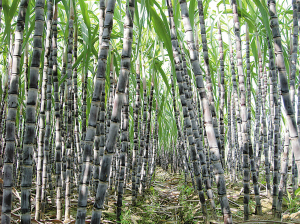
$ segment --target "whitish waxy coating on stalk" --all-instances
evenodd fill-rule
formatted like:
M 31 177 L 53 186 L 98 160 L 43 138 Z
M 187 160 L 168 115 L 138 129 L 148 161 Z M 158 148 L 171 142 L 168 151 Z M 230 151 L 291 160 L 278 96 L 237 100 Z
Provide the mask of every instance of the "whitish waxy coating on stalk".
M 134 114 L 133 113 L 134 119 L 134 140 L 132 159 L 132 203 L 135 207 L 137 195 L 136 187 L 137 163 L 138 152 L 139 146 L 138 131 L 140 111 L 140 74 L 139 61 L 139 57 L 137 57 L 136 68 L 136 97 L 135 101 Z
M 294 153 L 293 155 L 292 160 L 292 178 L 293 192 L 295 192 L 298 187 L 297 182 L 298 177 L 297 168 L 295 165 L 294 157 Z M 300 92 L 300 85 L 298 85 L 298 91 L 297 96 L 298 96 L 297 113 L 297 128 L 299 134 L 300 128 Z M 297 0 L 297 7 L 298 25 L 297 29 L 298 33 L 297 34 L 299 37 L 298 32 L 299 33 L 300 21 L 300 0 Z M 300 70 L 299 72 L 298 81 L 300 77 Z M 295 104 L 295 103 L 293 100 L 293 109 Z M 297 57 L 296 55 L 296 59 L 297 61 Z M 298 42 L 298 39 L 297 40 Z M 296 51 L 297 53 L 297 50 Z
M 257 118 L 256 123 L 256 134 L 257 142 L 256 146 L 257 154 L 257 167 L 256 172 L 257 170 L 257 176 L 259 176 L 259 172 L 261 161 L 261 157 L 263 146 L 263 140 L 264 142 L 263 133 L 263 126 L 262 119 L 263 121 L 262 106 L 262 88 L 263 83 L 262 81 L 263 75 L 262 77 L 263 72 L 262 61 L 260 44 L 259 41 L 258 36 L 256 36 L 256 39 L 258 51 L 258 58 L 259 62 L 258 65 L 259 69 L 258 76 L 258 84 L 256 104 L 256 114 Z
M 171 36 L 173 53 L 175 64 L 175 69 L 177 80 L 182 107 L 184 119 L 184 131 L 187 135 L 188 140 L 189 142 L 191 159 L 193 168 L 194 172 L 197 177 L 197 187 L 200 203 L 201 201 L 203 215 L 206 217 L 207 216 L 207 212 L 206 208 L 205 199 L 202 187 L 202 180 L 201 180 L 199 167 L 197 161 L 195 145 L 194 137 L 193 136 L 191 120 L 190 120 L 186 97 L 191 95 L 185 95 L 184 75 L 181 56 L 178 44 L 176 31 L 173 16 L 173 12 L 172 5 L 170 0 L 168 0 L 167 3 L 168 5 L 169 19 L 171 31 Z
M 44 160 L 47 160 L 47 155 L 49 155 L 49 145 L 48 143 L 46 147 L 44 144 L 45 142 L 49 143 L 47 140 L 45 135 L 46 103 L 46 93 L 48 90 L 47 82 L 52 80 L 48 80 L 48 73 L 51 73 L 52 68 L 50 64 L 52 59 L 51 56 L 51 49 L 52 27 L 53 3 L 51 0 L 47 2 L 47 14 L 46 27 L 47 31 L 46 32 L 45 51 L 44 58 L 43 79 L 41 89 L 41 98 L 39 120 L 39 125 L 38 148 L 38 158 L 37 171 L 37 175 L 36 180 L 37 178 L 36 197 L 36 206 L 35 219 L 39 221 L 39 220 L 43 218 L 44 209 L 42 205 L 41 206 L 42 200 L 42 190 L 43 180 L 43 175 L 46 179 L 46 175 L 43 172 Z M 49 139 L 50 129 L 49 131 L 50 116 L 48 116 L 47 125 L 48 123 L 47 135 Z M 50 89 L 51 91 L 51 84 Z M 51 104 L 50 109 L 51 111 Z M 45 171 L 46 173 L 46 166 Z M 45 183 L 44 188 L 45 190 Z
M 300 171 L 300 146 L 297 128 L 295 119 L 295 115 L 291 100 L 290 98 L 288 84 L 286 74 L 286 70 L 284 62 L 284 58 L 282 49 L 281 38 L 278 20 L 276 10 L 276 0 L 269 0 L 268 3 L 270 18 L 270 25 L 272 30 L 273 38 L 276 63 L 278 70 L 282 96 L 283 102 L 286 112 L 286 123 L 289 129 L 290 138 L 293 151 L 298 169 L 298 174 Z
M 94 182 L 93 191 L 94 195 L 96 193 L 99 181 L 100 170 L 100 166 L 104 151 L 105 139 L 105 129 L 106 131 L 105 122 L 105 88 L 102 88 L 101 98 L 99 114 L 96 127 L 96 132 L 94 144 L 94 161 L 93 176 Z M 111 65 L 113 62 L 113 55 L 111 55 Z M 111 83 L 111 88 L 109 89 L 112 89 L 112 85 Z M 109 115 L 109 110 L 108 113 Z
M 60 107 L 61 119 L 61 162 L 62 160 L 61 167 L 61 180 L 62 178 L 61 191 L 60 198 L 61 202 L 62 203 L 64 191 L 65 191 L 66 187 L 65 178 L 66 180 L 66 159 L 65 155 L 66 149 L 66 142 L 65 144 L 66 136 L 66 129 L 67 131 L 66 125 L 68 121 L 67 120 L 67 105 L 66 107 L 67 101 L 66 103 L 67 95 L 67 84 L 65 80 L 61 85 L 61 97 L 60 101 L 61 109 Z M 64 50 L 63 58 L 63 62 L 61 74 L 65 76 L 67 71 L 66 66 L 67 68 L 67 47 L 65 47 Z M 61 206 L 60 212 L 62 213 L 62 209 L 63 207 L 61 203 Z
M 271 91 L 270 97 L 273 97 L 272 102 L 273 100 L 274 108 L 270 108 L 275 112 L 271 112 L 274 114 L 274 165 L 273 180 L 273 184 L 272 197 L 273 195 L 272 210 L 273 214 L 275 215 L 275 211 L 278 203 L 278 193 L 279 171 L 279 163 L 278 159 L 279 155 L 280 137 L 280 129 L 279 125 L 280 121 L 279 106 L 278 100 L 277 81 L 277 72 L 275 66 L 274 56 L 273 53 L 273 49 L 270 42 L 269 37 L 267 37 L 268 41 L 269 58 L 270 78 L 271 83 L 270 88 L 270 93 Z
M 268 149 L 269 151 L 267 136 L 266 112 L 266 94 L 267 90 L 266 85 L 266 73 L 265 69 L 263 72 L 262 57 L 259 39 L 256 35 L 257 39 L 258 54 L 259 60 L 259 68 L 260 66 L 259 73 L 259 79 L 261 82 L 261 102 L 262 100 L 261 107 L 262 112 L 261 117 L 261 138 L 262 138 L 260 146 L 261 147 L 263 146 L 264 151 L 265 163 L 266 192 L 270 197 L 270 171 L 269 158 L 269 154 Z M 258 151 L 261 152 L 262 150 Z
M 253 186 L 254 190 L 256 206 L 255 209 L 255 214 L 259 214 L 258 215 L 262 214 L 262 210 L 260 200 L 259 189 L 257 173 L 256 171 L 255 156 L 251 139 L 249 139 L 249 150 L 250 166 L 252 177 Z M 248 92 L 247 90 L 248 96 L 248 121 L 249 119 L 248 126 L 248 133 L 251 133 L 251 88 L 250 59 L 250 44 L 248 26 L 246 26 L 246 57 L 247 77 L 247 86 Z
M 209 174 L 206 163 L 206 157 L 204 154 L 203 147 L 203 143 L 201 140 L 199 130 L 201 128 L 198 124 L 195 112 L 195 110 L 192 103 L 192 91 L 191 80 L 188 75 L 185 57 L 183 55 L 183 73 L 184 77 L 183 77 L 185 89 L 185 93 L 187 105 L 188 106 L 189 114 L 192 126 L 193 133 L 196 147 L 198 155 L 197 160 L 199 160 L 202 168 L 201 170 L 204 184 L 205 184 L 206 190 L 206 194 L 207 194 L 211 209 L 211 219 L 216 219 L 215 203 L 214 202 L 212 189 L 211 185 L 211 181 L 209 177 Z M 202 177 L 201 176 L 196 175 L 197 172 L 194 172 L 197 179 Z M 200 165 L 192 163 L 194 167 Z M 197 181 L 197 185 L 199 185 L 198 183 Z M 192 151 L 191 154 L 193 153 Z
M 78 159 L 79 173 L 79 180 L 81 177 L 83 165 L 83 156 L 84 142 L 86 134 L 86 118 L 87 100 L 87 90 L 88 80 L 87 82 L 88 76 L 88 66 L 84 66 L 84 72 L 82 73 L 82 77 L 81 81 L 82 85 L 81 84 L 82 94 L 81 93 L 82 101 L 81 118 L 82 122 L 81 133 L 81 138 L 80 151 Z
M 218 143 L 218 147 L 220 151 L 221 161 L 222 162 L 224 162 L 225 152 L 220 150 L 222 149 L 220 145 L 220 138 L 217 119 L 217 115 L 214 103 L 213 88 L 211 79 L 210 62 L 208 52 L 208 47 L 206 35 L 206 30 L 204 17 L 202 0 L 198 0 L 198 9 L 199 13 L 200 27 L 202 44 L 204 61 L 206 78 L 206 89 L 208 90 L 207 95 L 209 102 L 213 125 L 215 135 Z M 224 168 L 225 164 L 222 164 L 224 170 Z
M 171 86 L 173 101 L 173 106 L 175 118 L 176 127 L 177 127 L 178 140 L 178 144 L 180 157 L 182 161 L 185 175 L 185 184 L 187 184 L 188 168 L 187 162 L 188 164 L 188 162 L 185 151 L 184 146 L 183 136 L 180 124 L 180 116 L 179 111 L 176 106 L 176 101 L 174 85 L 173 76 L 171 76 Z
M 130 69 L 131 52 L 132 48 L 133 25 L 134 13 L 135 9 L 134 7 L 135 3 L 134 0 L 129 0 L 126 9 L 126 17 L 124 25 L 123 52 L 122 53 L 121 66 L 118 83 L 116 91 L 110 127 L 108 136 L 107 137 L 106 146 L 101 166 L 100 177 L 100 182 L 98 186 L 94 207 L 95 208 L 92 214 L 92 218 L 91 223 L 99 223 L 101 218 L 101 212 L 103 208 L 104 199 L 107 188 L 110 169 L 111 169 L 111 163 L 113 155 L 115 151 L 114 149 L 116 141 L 118 134 L 121 117 L 121 109 L 123 105 L 126 85 L 128 81 L 128 77 Z M 108 9 L 106 15 L 106 17 L 108 13 Z
M 231 71 L 232 85 L 233 89 L 232 106 L 232 128 L 233 126 L 232 137 L 233 147 L 234 153 L 232 157 L 233 161 L 233 164 L 231 168 L 234 169 L 234 178 L 236 178 L 236 169 L 238 164 L 238 160 L 237 158 L 239 154 L 238 138 L 237 131 L 237 126 L 240 124 L 236 121 L 238 120 L 237 118 L 239 113 L 238 94 L 237 84 L 236 79 L 235 66 L 233 54 L 233 50 L 231 42 L 231 38 L 229 35 L 230 55 Z
M 277 195 L 272 195 L 276 197 L 276 202 L 275 207 L 274 209 L 272 204 L 272 210 L 275 209 L 276 209 L 276 214 L 274 210 L 273 212 L 276 218 L 281 218 L 282 209 L 283 195 L 285 193 L 286 189 L 287 177 L 288 165 L 289 157 L 288 159 L 289 153 L 289 145 L 290 141 L 289 137 L 289 133 L 288 129 L 286 129 L 284 145 L 284 149 L 282 157 L 281 170 L 281 176 L 279 188 L 279 194 L 277 189 Z M 278 170 L 277 172 L 278 177 L 279 179 Z M 274 186 L 275 188 L 275 183 Z M 276 186 L 277 187 L 278 189 L 278 186 Z M 274 188 L 273 191 L 275 190 Z
M 185 120 L 184 124 L 185 132 L 187 132 L 190 148 L 190 152 L 192 164 L 196 178 L 197 184 L 197 188 L 199 196 L 200 201 L 202 205 L 202 210 L 205 217 L 207 215 L 204 194 L 202 188 L 202 180 L 200 176 L 200 171 L 197 159 L 197 154 L 195 146 L 195 143 L 197 143 L 197 149 L 199 156 L 202 168 L 202 174 L 204 178 L 205 185 L 209 201 L 210 201 L 212 212 L 212 216 L 214 217 L 215 206 L 211 189 L 211 181 L 210 181 L 206 163 L 206 159 L 203 151 L 202 144 L 198 130 L 193 107 L 191 100 L 192 94 L 189 89 L 191 88 L 189 78 L 187 74 L 185 59 L 182 64 L 181 54 L 178 45 L 177 37 L 173 15 L 172 5 L 170 1 L 167 1 L 170 20 L 171 36 L 173 53 L 175 62 L 175 70 L 177 78 L 177 82 L 179 87 L 179 92 L 183 110 L 184 120 Z M 188 84 L 190 88 L 186 88 Z
M 64 132 L 65 126 L 64 128 L 63 112 L 65 103 L 65 82 L 61 84 L 60 98 L 59 102 L 58 95 L 58 91 L 59 87 L 58 84 L 57 73 L 54 72 L 53 77 L 54 87 L 55 109 L 56 124 L 55 125 L 55 152 L 56 172 L 55 170 L 56 178 L 56 197 L 57 215 L 57 219 L 62 220 L 62 211 L 63 189 L 64 178 L 63 174 L 63 154 L 65 146 L 64 141 Z M 64 48 L 61 76 L 62 74 L 62 78 L 66 73 L 66 56 Z M 56 97 L 55 92 L 57 92 L 57 100 Z M 55 10 L 57 14 L 57 9 L 55 9 Z
M 102 38 L 104 27 L 105 11 L 105 0 L 100 0 L 99 5 L 100 12 L 99 17 L 99 53 L 101 49 Z
M 150 164 L 148 163 L 149 159 L 148 160 L 149 155 L 150 139 L 151 120 L 152 114 L 153 95 L 154 87 L 153 80 L 151 83 L 151 86 L 149 100 L 149 107 L 147 111 L 148 114 L 147 119 L 146 137 L 145 149 L 146 151 L 145 165 L 145 169 L 144 182 L 144 188 L 148 188 L 151 186 L 146 186 L 148 183 L 148 172 L 149 166 Z
M 107 110 L 106 115 L 107 113 L 106 122 L 106 140 L 109 133 L 110 126 L 111 122 L 112 111 L 114 99 L 114 97 L 116 89 L 116 83 L 117 85 L 115 78 L 116 75 L 114 70 L 114 66 L 111 62 L 110 69 L 110 94 L 108 103 L 107 108 Z M 116 151 L 116 153 L 113 157 L 113 162 L 112 160 L 113 165 L 109 175 L 109 190 L 113 193 L 115 189 L 112 187 L 114 179 L 115 173 L 116 163 L 116 159 L 118 156 L 118 151 Z M 120 149 L 119 140 L 119 136 L 116 141 L 117 141 L 117 145 L 116 148 Z M 106 198 L 105 201 L 108 201 L 107 197 L 109 196 L 107 195 L 104 197 Z
M 156 154 L 157 149 L 158 139 L 158 123 L 157 119 L 158 113 L 157 105 L 157 101 L 156 100 L 156 104 L 155 121 L 154 134 L 153 136 L 152 134 L 153 141 L 152 150 L 152 161 L 150 161 L 149 178 L 149 186 L 151 186 L 153 174 L 155 171 L 156 164 L 156 160 L 157 152 Z
M 142 188 L 142 196 L 145 196 L 145 188 L 147 187 L 146 184 L 148 183 L 148 179 L 147 174 L 148 176 L 147 168 L 149 153 L 149 146 L 150 134 L 151 112 L 152 108 L 153 92 L 153 83 L 151 83 L 151 87 L 149 99 L 149 105 L 148 110 L 146 106 L 147 104 L 147 98 L 148 97 L 144 98 L 145 107 L 144 105 L 144 120 L 143 120 L 145 124 L 144 129 L 144 136 L 145 136 L 144 140 L 145 150 L 143 162 L 143 175 L 141 180 Z M 144 79 L 144 89 L 148 88 L 147 87 L 146 83 L 146 79 Z
M 83 162 L 82 175 L 80 178 L 79 194 L 76 221 L 77 224 L 81 223 L 85 223 L 86 210 L 87 204 L 88 188 L 88 184 L 91 178 L 91 168 L 92 170 L 91 161 L 93 144 L 96 130 L 96 126 L 98 118 L 98 113 L 100 105 L 102 90 L 105 86 L 105 78 L 106 62 L 109 49 L 110 35 L 112 30 L 114 9 L 115 7 L 115 0 L 111 0 L 107 2 L 107 6 L 104 24 L 104 29 L 102 37 L 102 42 L 99 55 L 97 72 L 95 81 L 94 86 L 94 92 L 92 98 L 90 113 L 86 135 L 85 140 L 83 154 Z M 105 166 L 104 162 L 102 165 Z M 101 182 L 101 175 L 100 180 Z
M 74 36 L 73 38 L 74 26 L 74 10 L 73 1 L 71 0 L 70 2 L 70 6 L 69 29 L 68 39 L 67 54 L 67 123 L 66 150 L 65 154 L 66 162 L 66 173 L 65 186 L 66 184 L 65 191 L 65 222 L 70 221 L 70 216 L 71 198 L 70 200 L 71 192 L 71 177 L 72 179 L 71 171 L 72 163 L 73 139 L 73 120 L 72 111 L 74 107 L 72 102 L 73 86 L 72 87 L 73 77 L 72 67 L 73 57 L 73 42 Z
M 240 104 L 242 124 L 241 123 L 242 139 L 243 166 L 244 178 L 243 177 L 244 184 L 243 182 L 244 194 L 244 220 L 248 220 L 250 211 L 249 207 L 250 193 L 250 180 L 249 157 L 249 134 L 247 128 L 248 123 L 247 110 L 246 106 L 247 106 L 246 96 L 245 91 L 245 87 L 243 69 L 242 50 L 240 32 L 240 25 L 238 16 L 236 0 L 232 0 L 233 17 L 235 37 L 236 54 L 237 62 L 237 68 L 239 85 L 240 93 Z
M 150 93 L 149 97 L 144 96 L 144 137 L 144 143 L 145 149 L 143 161 L 142 176 L 141 182 L 142 190 L 141 188 L 142 196 L 146 196 L 145 195 L 146 184 L 148 184 L 148 171 L 149 163 L 148 165 L 149 151 L 150 131 L 152 103 L 153 97 L 153 83 L 151 83 L 151 86 Z M 146 83 L 146 79 L 143 80 L 144 85 L 144 89 L 148 88 L 147 87 Z M 149 98 L 149 106 L 147 109 L 147 102 Z
M 100 125 L 101 112 L 102 102 L 102 93 L 101 96 L 101 103 L 99 112 L 98 117 L 96 128 L 95 138 L 94 143 L 94 155 L 93 162 L 94 160 L 93 167 L 93 185 L 92 192 L 94 193 L 96 192 L 99 181 L 100 167 L 101 156 L 100 155 L 100 138 L 101 132 L 103 129 L 101 131 Z M 103 152 L 102 155 L 103 157 Z
M 300 103 L 300 85 L 298 85 L 298 91 L 297 95 L 298 97 L 297 112 L 298 112 L 297 115 L 297 128 L 299 134 L 300 128 L 300 105 L 299 107 Z M 300 0 L 297 0 L 298 17 L 298 32 L 299 34 L 300 20 Z M 300 72 L 299 70 L 298 79 L 299 81 L 300 79 Z
M 293 35 L 292 41 L 290 41 L 291 47 L 291 55 L 290 59 L 291 73 L 289 77 L 290 79 L 290 94 L 293 107 L 294 111 L 295 109 L 295 83 L 296 65 L 297 61 L 298 41 L 298 36 L 300 19 L 300 1 L 298 0 L 296 5 L 296 0 L 292 0 L 293 10 L 293 32 L 292 37 Z M 292 166 L 292 177 L 293 193 L 294 191 L 294 194 L 298 187 L 298 176 L 297 169 L 294 158 L 294 154 L 293 153 Z M 298 134 L 299 133 L 299 129 L 297 125 Z M 298 101 L 299 103 L 299 99 L 298 97 Z M 298 125 L 298 121 L 297 119 L 297 123 Z
M 228 122 L 227 120 L 228 125 L 227 138 L 228 143 L 228 147 L 227 160 L 226 159 L 227 165 L 227 171 L 228 171 L 230 176 L 230 180 L 231 182 L 233 181 L 233 177 L 232 173 L 230 169 L 231 169 L 232 159 L 232 140 L 231 135 L 232 137 L 231 131 L 232 133 L 231 118 L 231 99 L 228 99 L 227 108 L 228 114 L 227 112 Z M 227 92 L 230 94 L 230 91 Z
M 51 144 L 50 145 L 51 139 L 50 140 L 51 130 L 51 115 L 52 93 L 52 86 L 53 64 L 53 58 L 55 55 L 55 61 L 57 56 L 57 52 L 54 52 L 52 42 L 52 36 L 55 29 L 52 22 L 53 12 L 53 4 L 52 0 L 47 2 L 47 30 L 46 37 L 50 36 L 51 39 L 48 40 L 51 47 L 50 47 L 49 61 L 48 66 L 44 65 L 44 70 L 47 66 L 47 77 L 46 100 L 47 98 L 46 107 L 46 113 L 45 111 L 46 119 L 46 123 L 44 143 L 44 150 L 43 167 L 42 180 L 41 211 L 40 218 L 44 219 L 45 208 L 46 204 L 46 196 L 47 190 L 46 186 L 49 186 L 51 201 L 54 202 L 53 197 L 51 174 L 50 152 Z M 44 64 L 46 61 L 44 59 Z M 47 45 L 47 40 L 46 43 Z
M 140 149 L 140 153 L 138 166 L 137 181 L 137 186 L 140 190 L 140 192 L 144 197 L 144 192 L 142 192 L 142 190 L 144 182 L 145 161 L 145 152 L 146 154 L 145 147 L 146 134 L 147 118 L 147 110 L 148 110 L 147 106 L 148 102 L 147 95 L 147 90 L 146 79 L 147 78 L 143 77 L 143 120 L 141 130 L 141 134 L 140 145 L 141 145 Z
M 75 146 L 74 148 L 76 153 L 74 161 L 78 160 L 77 161 L 75 171 L 74 169 L 72 173 L 73 173 L 76 179 L 76 184 L 78 187 L 79 182 L 78 180 L 80 175 L 79 170 L 79 165 L 81 154 L 80 141 L 79 132 L 78 105 L 78 90 L 77 77 L 78 79 L 77 72 L 77 66 L 75 66 L 73 70 L 73 85 L 74 93 L 73 97 L 74 103 L 74 135 L 75 139 L 74 144 L 75 142 Z M 74 44 L 73 59 L 73 63 L 77 62 L 78 42 L 78 26 L 76 21 L 75 20 L 74 29 Z
M 231 159 L 230 167 L 230 171 L 232 176 L 232 180 L 235 184 L 236 183 L 237 175 L 236 170 L 237 160 L 234 158 L 236 158 L 237 150 L 237 136 L 236 131 L 237 133 L 236 124 L 236 116 L 235 118 L 236 113 L 234 99 L 234 97 L 232 97 L 229 103 L 230 112 L 231 118 L 231 136 L 229 136 L 231 140 L 232 144 L 230 145 L 232 146 L 230 152 L 231 150 L 230 161 Z
M 198 59 L 198 55 L 196 51 L 193 35 L 192 28 L 190 23 L 188 10 L 186 0 L 180 0 L 181 13 L 182 19 L 184 25 L 185 33 L 185 38 L 186 38 L 190 55 L 190 60 L 196 80 L 196 86 L 200 96 L 203 110 L 203 114 L 206 132 L 207 132 L 209 147 L 210 145 L 210 151 L 212 155 L 211 159 L 214 167 L 214 171 L 216 178 L 218 189 L 218 193 L 223 214 L 224 219 L 224 223 L 232 223 L 232 219 L 229 204 L 226 193 L 225 179 L 224 174 L 220 160 L 220 156 L 218 147 L 218 143 L 216 137 L 212 123 L 211 113 L 208 100 L 205 89 L 202 75 Z
M 219 46 L 219 50 L 220 58 L 219 56 L 220 66 L 220 81 L 219 79 L 220 87 L 219 95 L 220 103 L 219 110 L 220 130 L 220 150 L 222 154 L 222 159 L 223 169 L 225 169 L 225 134 L 224 119 L 224 115 L 225 95 L 225 87 L 224 68 L 224 59 L 223 46 L 222 33 L 221 28 L 220 21 L 218 21 L 218 36 Z
M 233 51 L 230 34 L 229 30 L 228 29 L 228 34 L 230 53 L 231 74 L 233 92 L 232 103 L 232 125 L 233 129 L 232 134 L 233 149 L 232 158 L 233 159 L 231 169 L 233 170 L 234 176 L 234 181 L 236 181 L 236 172 L 239 161 L 239 143 L 237 131 L 240 131 L 239 114 L 239 105 L 238 100 L 239 102 L 238 95 L 238 91 L 236 79 L 237 76 L 235 72 L 235 66 L 233 54 Z
M 143 82 L 143 101 L 144 99 L 143 105 L 144 106 L 139 109 L 143 110 L 143 118 L 142 120 L 142 115 L 141 111 L 139 115 L 140 117 L 140 125 L 139 129 L 140 137 L 140 144 L 138 157 L 137 162 L 136 181 L 135 189 L 136 195 L 138 195 L 140 187 L 142 174 L 142 167 L 144 148 L 144 132 L 146 123 L 147 113 L 146 115 L 147 107 L 147 103 L 146 99 L 147 97 L 146 86 L 146 82 L 144 77 Z
M 297 13 L 298 9 L 297 7 L 296 0 L 292 0 L 293 14 L 293 30 L 291 45 L 291 59 L 290 64 L 291 68 L 290 81 L 290 87 L 289 92 L 290 90 L 290 95 L 293 107 L 294 109 L 295 107 L 295 84 L 296 64 L 297 60 L 298 42 L 298 17 Z
M 39 70 L 42 51 L 43 45 L 42 37 L 44 28 L 44 0 L 37 0 L 35 6 L 35 29 L 33 39 L 33 56 L 30 71 L 30 75 L 29 79 L 30 81 L 27 100 L 26 105 L 26 121 L 23 145 L 23 165 L 22 170 L 21 193 L 21 223 L 30 223 L 31 219 L 30 212 L 31 212 L 30 201 L 31 196 L 32 176 L 33 171 L 32 168 L 32 156 L 35 138 L 36 120 L 36 110 L 38 91 L 38 84 Z
M 4 152 L 3 181 L 3 193 L 2 204 L 2 208 L 1 223 L 4 224 L 12 222 L 11 221 L 12 191 L 13 181 L 13 166 L 15 146 L 15 138 L 16 120 L 18 104 L 19 81 L 20 69 L 20 65 L 22 50 L 23 36 L 24 26 L 27 8 L 29 0 L 22 0 L 20 4 L 15 35 L 15 45 L 13 54 L 12 67 L 12 72 L 10 80 L 10 86 L 8 94 L 8 109 L 6 121 L 6 129 L 5 148 Z
M 59 93 L 59 87 L 57 73 L 57 60 L 54 59 L 53 64 L 53 84 L 54 90 L 53 88 L 54 96 L 54 108 L 55 112 L 54 112 L 56 120 L 55 121 L 55 165 L 56 187 L 56 196 L 57 216 L 56 214 L 57 219 L 61 220 L 62 216 L 61 194 L 62 182 L 61 172 L 62 168 L 61 153 L 62 148 L 61 129 L 61 114 L 60 110 Z M 57 28 L 56 26 L 53 30 L 53 42 L 52 40 L 53 47 L 53 51 L 57 52 Z M 55 6 L 53 21 L 53 24 L 57 25 L 57 3 Z
M 121 141 L 120 160 L 119 158 L 120 164 L 119 183 L 117 187 L 118 188 L 117 193 L 118 194 L 117 199 L 117 219 L 119 223 L 121 220 L 120 216 L 121 216 L 122 201 L 124 189 L 124 182 L 126 167 L 125 168 L 126 162 L 126 156 L 128 152 L 129 142 L 128 130 L 129 120 L 129 95 L 128 84 L 127 87 L 125 91 L 125 96 L 123 109 L 122 116 L 122 128 Z

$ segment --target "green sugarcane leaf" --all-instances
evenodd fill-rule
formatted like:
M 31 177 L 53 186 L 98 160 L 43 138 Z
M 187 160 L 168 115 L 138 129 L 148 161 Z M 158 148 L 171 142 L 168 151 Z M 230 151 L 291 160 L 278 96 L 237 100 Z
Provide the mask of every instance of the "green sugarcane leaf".
M 28 32 L 27 31 L 23 42 L 22 50 L 24 50 L 25 47 L 27 42 L 28 42 L 29 39 L 31 34 L 32 34 L 33 30 L 35 26 L 35 20 L 33 20 L 30 22 L 30 26 Z
M 96 41 L 95 38 L 98 39 L 99 39 L 98 33 L 99 29 L 99 24 L 97 24 L 94 29 L 94 32 L 92 34 L 92 38 L 90 39 L 94 40 L 92 42 L 93 45 Z
M 84 22 L 86 25 L 89 32 L 90 34 L 91 28 L 91 24 L 90 19 L 87 8 L 86 9 L 86 4 L 84 0 L 79 0 L 80 7 L 82 16 L 83 16 Z
M 64 15 L 65 12 L 66 15 L 68 19 L 69 17 L 69 10 L 70 12 L 68 4 L 66 0 L 61 0 L 64 6 L 65 10 L 62 14 L 61 12 L 60 14 Z
M 92 41 L 92 45 L 94 45 L 99 39 L 99 37 L 95 37 Z
M 189 10 L 189 14 L 191 26 L 194 32 L 194 24 L 195 8 L 195 4 L 196 6 L 195 0 L 190 0 Z
M 98 55 L 97 51 L 93 45 L 92 46 L 92 52 L 96 59 L 97 57 L 98 59 Z
M 269 18 L 269 14 L 268 9 L 264 1 L 256 0 L 254 0 L 254 1 L 256 5 L 259 9 L 260 12 L 262 16 L 262 23 L 263 23 L 266 30 L 270 38 L 271 36 L 272 38 L 272 33 L 270 27 Z
M 158 118 L 159 117 L 161 120 L 161 115 L 163 111 L 163 106 L 165 101 L 165 97 L 163 94 L 159 108 Z
M 20 1 L 21 0 L 13 0 L 12 4 L 10 8 L 10 11 L 8 15 L 9 15 L 9 19 L 11 22 L 18 8 Z
M 79 65 L 79 62 L 80 64 L 82 60 L 86 53 L 84 50 L 79 56 L 78 58 L 77 56 L 77 59 L 73 65 L 72 68 L 73 69 Z
M 10 7 L 8 1 L 9 0 L 3 0 L 2 2 L 2 6 L 4 15 L 4 19 L 5 25 L 4 34 L 2 38 L 2 42 L 4 42 L 8 43 L 8 47 L 9 45 L 10 36 L 11 28 L 11 18 L 12 18 L 10 14 Z
M 252 40 L 250 38 L 251 43 L 250 44 L 253 55 L 255 59 L 256 63 L 258 63 L 258 52 L 257 48 L 256 39 L 254 35 L 249 35 L 253 37 Z
M 155 63 L 155 69 L 160 72 L 161 75 L 165 84 L 167 87 L 167 93 L 169 92 L 170 88 L 170 86 L 168 82 L 168 79 L 165 73 L 161 67 L 162 66 L 157 63 Z
M 147 9 L 150 13 L 153 24 L 153 26 L 158 36 L 162 42 L 163 42 L 167 49 L 172 65 L 174 66 L 174 63 L 172 49 L 170 33 L 169 27 L 167 23 L 165 23 L 157 13 L 154 7 L 150 7 Z
M 299 196 L 300 194 L 300 188 L 299 188 L 295 191 L 294 195 L 295 193 L 295 196 Z
M 67 74 L 64 75 L 64 76 L 60 78 L 59 82 L 59 86 L 60 86 L 64 83 L 67 78 Z

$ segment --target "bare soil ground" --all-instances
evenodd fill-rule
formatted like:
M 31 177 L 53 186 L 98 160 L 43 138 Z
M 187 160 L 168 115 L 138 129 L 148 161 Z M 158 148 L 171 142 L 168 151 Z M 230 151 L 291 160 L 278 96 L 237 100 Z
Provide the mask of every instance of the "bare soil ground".
M 184 183 L 184 176 L 179 174 L 175 174 L 167 172 L 158 167 L 156 170 L 155 177 L 150 188 L 146 192 L 144 197 L 139 196 L 136 207 L 132 206 L 131 189 L 131 183 L 128 183 L 123 197 L 122 223 L 142 224 L 153 223 L 174 223 L 178 224 L 183 223 L 187 224 L 192 223 L 218 223 L 223 223 L 220 206 L 217 198 L 216 187 L 214 184 L 214 194 L 217 212 L 217 220 L 205 220 L 202 213 L 197 192 L 194 191 L 190 179 L 186 187 Z M 253 194 L 251 194 L 250 209 L 251 211 L 250 220 L 245 222 L 243 218 L 243 203 L 242 182 L 227 183 L 227 193 L 231 209 L 233 219 L 233 223 L 300 223 L 300 211 L 296 211 L 300 206 L 300 198 L 293 201 L 294 207 L 288 207 L 288 202 L 284 201 L 282 220 L 275 220 L 272 214 L 272 197 L 268 196 L 264 189 L 263 184 L 261 184 L 261 199 L 263 215 L 259 216 L 254 214 L 255 203 Z M 105 206 L 106 210 L 103 213 L 103 219 L 102 223 L 116 223 L 116 201 L 117 197 L 114 192 L 110 192 Z M 35 192 L 33 190 L 32 195 L 32 223 L 63 223 L 65 222 L 56 219 L 56 208 L 51 204 L 51 200 L 48 199 L 44 221 L 38 222 L 34 219 Z M 13 189 L 14 197 L 14 201 L 12 211 L 12 223 L 20 223 L 20 194 L 19 190 Z M 77 194 L 75 191 L 72 198 L 71 217 L 71 221 L 65 223 L 75 223 L 77 207 Z M 94 197 L 89 197 L 87 212 L 87 223 L 90 223 L 94 200 Z M 209 205 L 207 205 L 208 213 L 210 212 Z

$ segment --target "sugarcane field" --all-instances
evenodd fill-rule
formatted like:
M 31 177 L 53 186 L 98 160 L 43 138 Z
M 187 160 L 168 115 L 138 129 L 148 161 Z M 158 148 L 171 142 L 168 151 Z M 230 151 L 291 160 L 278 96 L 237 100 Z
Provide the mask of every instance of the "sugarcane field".
M 0 215 L 1 224 L 19 223 L 26 224 L 72 223 L 77 224 L 91 223 L 150 224 L 190 224 L 199 223 L 212 224 L 253 223 L 300 224 L 300 5 L 300 0 L 56 0 L 0 0 Z

